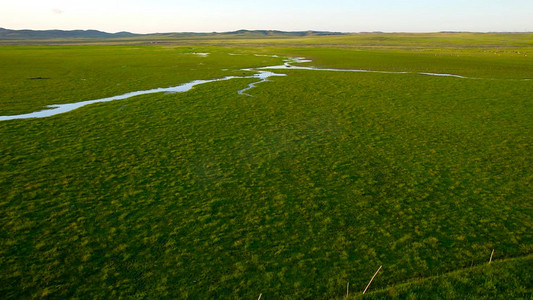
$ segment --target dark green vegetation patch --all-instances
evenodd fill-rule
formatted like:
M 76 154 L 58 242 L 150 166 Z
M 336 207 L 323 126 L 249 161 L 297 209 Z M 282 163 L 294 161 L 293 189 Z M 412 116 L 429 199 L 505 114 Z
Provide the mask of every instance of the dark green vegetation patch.
M 531 78 L 531 50 L 508 48 L 498 56 L 483 49 L 448 48 L 435 55 L 435 49 L 426 49 L 430 53 L 392 49 L 373 51 L 366 49 L 258 48 L 110 47 L 1 47 L 0 60 L 7 66 L 1 74 L 0 110 L 3 115 L 35 111 L 47 104 L 74 102 L 191 81 L 243 74 L 240 68 L 280 64 L 282 59 L 250 55 L 259 51 L 308 56 L 320 66 L 425 72 L 443 72 L 486 78 L 477 80 L 417 75 L 284 70 L 288 77 L 275 77 L 249 91 L 253 98 L 235 93 L 253 80 L 243 79 L 205 84 L 183 94 L 151 94 L 113 102 L 96 104 L 49 118 L 0 122 L 0 292 L 5 298 L 48 297 L 114 298 L 120 296 L 190 298 L 256 298 L 262 292 L 262 299 L 343 297 L 348 280 L 353 291 L 361 292 L 379 265 L 384 266 L 369 290 L 377 290 L 416 278 L 434 276 L 473 265 L 486 264 L 493 248 L 496 260 L 529 255 L 533 252 L 532 159 L 533 82 L 518 79 Z M 531 265 L 531 259 L 508 264 L 507 275 Z M 518 285 L 513 295 L 532 294 Z M 401 287 L 390 295 L 410 294 Z M 195 52 L 211 52 L 207 57 L 197 56 Z M 437 288 L 420 295 L 439 293 Z M 47 80 L 29 80 L 39 76 Z

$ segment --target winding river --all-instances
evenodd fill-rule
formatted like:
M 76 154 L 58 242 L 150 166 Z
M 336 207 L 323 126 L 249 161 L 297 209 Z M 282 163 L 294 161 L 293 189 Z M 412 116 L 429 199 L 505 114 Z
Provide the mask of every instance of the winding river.
M 221 78 L 208 80 L 196 80 L 176 86 L 165 88 L 158 88 L 131 92 L 120 95 L 104 98 L 64 104 L 57 104 L 47 105 L 46 109 L 26 114 L 14 115 L 0 116 L 0 121 L 19 119 L 39 118 L 43 118 L 71 111 L 90 104 L 120 100 L 140 95 L 165 92 L 168 93 L 175 93 L 186 92 L 198 85 L 214 82 L 235 79 L 260 79 L 250 84 L 244 89 L 237 91 L 238 94 L 253 97 L 245 92 L 253 88 L 258 84 L 265 81 L 274 76 L 286 76 L 286 74 L 275 73 L 267 70 L 280 70 L 287 69 L 340 72 L 361 72 L 372 73 L 395 74 L 411 74 L 452 77 L 464 79 L 481 79 L 479 78 L 468 77 L 450 74 L 415 72 L 389 71 L 384 71 L 357 69 L 343 69 L 321 68 L 298 66 L 292 65 L 302 63 L 311 62 L 311 60 L 299 57 L 296 58 L 286 58 L 283 65 L 270 66 L 257 68 L 241 69 L 244 71 L 254 71 L 258 73 L 250 76 L 229 76 Z M 280 57 L 276 55 L 267 55 L 271 57 Z M 256 54 L 256 56 L 268 56 L 266 55 L 260 55 Z M 200 55 L 207 55 L 205 52 Z M 229 54 L 233 56 L 238 54 Z
M 35 112 L 24 114 L 16 115 L 0 116 L 0 121 L 19 119 L 38 118 L 42 118 L 68 112 L 90 104 L 106 102 L 125 99 L 140 95 L 165 92 L 168 93 L 178 93 L 190 91 L 195 86 L 207 83 L 235 79 L 240 79 L 255 78 L 260 79 L 259 81 L 251 84 L 246 88 L 238 92 L 239 94 L 248 95 L 243 92 L 253 87 L 257 83 L 265 81 L 270 77 L 275 76 L 285 76 L 285 74 L 279 74 L 267 71 L 257 71 L 257 74 L 250 76 L 229 76 L 217 79 L 207 80 L 196 80 L 176 86 L 165 88 L 158 88 L 131 92 L 120 95 L 104 98 L 64 104 L 58 104 L 46 105 L 47 109 Z

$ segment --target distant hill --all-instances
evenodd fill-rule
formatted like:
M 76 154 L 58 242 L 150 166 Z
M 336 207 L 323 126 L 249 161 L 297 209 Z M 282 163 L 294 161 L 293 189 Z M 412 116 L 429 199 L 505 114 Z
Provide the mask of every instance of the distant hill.
M 320 36 L 339 35 L 344 34 L 339 32 L 317 31 L 288 31 L 266 30 L 239 30 L 237 31 L 221 33 L 221 34 L 226 35 L 248 35 L 271 36 Z
M 188 37 L 242 37 L 251 38 L 280 37 L 292 37 L 315 36 L 319 36 L 342 35 L 346 33 L 335 32 L 321 31 L 289 31 L 267 30 L 243 30 L 245 29 L 236 31 L 226 32 L 197 33 L 191 32 L 167 33 L 152 34 L 150 35 L 155 35 L 171 37 L 181 37 L 179 38 Z
M 128 37 L 132 37 L 139 35 L 127 32 L 112 33 L 108 33 L 96 30 L 72 30 L 68 31 L 62 30 L 13 30 L 2 28 L 0 28 L 0 39 L 10 40 L 27 39 L 58 39 L 81 38 L 107 38 Z
M 241 30 L 229 32 L 196 33 L 192 32 L 170 33 L 142 34 L 136 34 L 128 32 L 109 33 L 96 30 L 72 30 L 68 31 L 62 30 L 13 30 L 0 28 L 0 40 L 17 40 L 50 39 L 92 38 L 102 39 L 103 38 L 120 38 L 150 36 L 181 37 L 205 37 L 209 36 L 228 37 L 245 37 L 249 38 L 274 37 L 291 37 L 314 36 L 319 36 L 340 35 L 345 34 L 338 32 L 316 31 L 288 31 L 266 30 Z

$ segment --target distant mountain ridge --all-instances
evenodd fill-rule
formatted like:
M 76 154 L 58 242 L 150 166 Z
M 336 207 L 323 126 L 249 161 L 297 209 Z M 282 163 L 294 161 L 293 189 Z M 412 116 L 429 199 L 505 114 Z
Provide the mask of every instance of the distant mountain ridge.
M 318 31 L 289 31 L 267 30 L 239 30 L 237 31 L 220 33 L 220 34 L 231 35 L 236 35 L 240 34 L 244 35 L 248 34 L 252 34 L 268 36 L 278 36 L 282 35 L 287 36 L 308 36 L 313 35 L 317 36 L 332 35 L 340 35 L 345 34 L 340 32 Z
M 13 30 L 0 27 L 0 40 L 44 39 L 59 39 L 82 38 L 121 38 L 147 36 L 191 37 L 200 36 L 236 36 L 259 37 L 289 37 L 312 36 L 341 35 L 345 33 L 322 31 L 289 31 L 267 30 L 240 30 L 229 32 L 220 32 L 205 33 L 185 32 L 157 33 L 151 34 L 138 34 L 127 32 L 109 33 L 96 30 Z
M 109 33 L 96 30 L 27 30 L 15 30 L 0 28 L 0 39 L 44 39 L 67 38 L 105 38 L 128 37 L 138 36 L 139 35 L 128 32 Z

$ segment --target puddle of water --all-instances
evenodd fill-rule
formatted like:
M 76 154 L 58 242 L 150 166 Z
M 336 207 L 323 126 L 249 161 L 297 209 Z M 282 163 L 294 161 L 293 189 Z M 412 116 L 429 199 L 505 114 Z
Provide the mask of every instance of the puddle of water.
M 276 55 L 268 55 L 258 54 L 254 54 L 254 56 L 261 57 L 268 57 L 277 58 L 280 56 Z
M 286 63 L 303 63 L 312 62 L 312 60 L 307 59 L 304 57 L 293 57 L 285 60 Z

